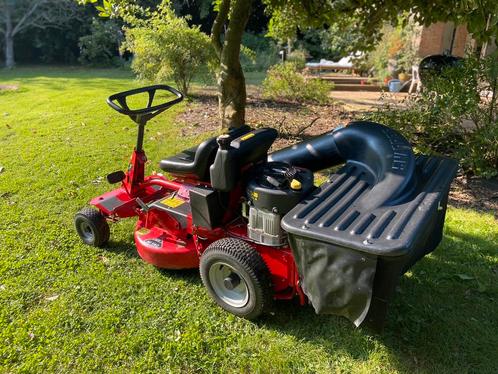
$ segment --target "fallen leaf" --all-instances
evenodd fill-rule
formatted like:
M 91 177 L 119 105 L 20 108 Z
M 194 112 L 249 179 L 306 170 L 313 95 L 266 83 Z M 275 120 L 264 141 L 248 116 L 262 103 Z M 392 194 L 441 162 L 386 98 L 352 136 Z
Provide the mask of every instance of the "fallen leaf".
M 54 301 L 59 298 L 59 295 L 52 295 L 54 296 L 46 297 L 45 300 L 50 301 Z
M 2 291 L 6 289 L 5 285 L 1 284 L 3 285 L 0 285 L 0 291 Z
M 464 274 L 457 274 L 458 277 L 462 280 L 470 280 L 474 279 L 474 277 Z
M 175 330 L 174 335 L 175 335 L 175 339 L 173 340 L 178 341 L 181 339 L 181 332 L 179 330 Z
M 99 184 L 103 181 L 104 177 L 100 176 L 98 177 L 94 180 L 91 182 L 94 184 Z
M 5 170 L 3 166 L 0 166 L 0 173 L 1 173 Z

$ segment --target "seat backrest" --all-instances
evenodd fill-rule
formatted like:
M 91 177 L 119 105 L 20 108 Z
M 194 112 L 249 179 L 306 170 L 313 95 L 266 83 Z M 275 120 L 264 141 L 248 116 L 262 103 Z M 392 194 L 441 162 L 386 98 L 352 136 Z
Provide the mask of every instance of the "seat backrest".
M 253 164 L 266 160 L 268 151 L 278 135 L 276 129 L 266 128 L 251 131 L 231 141 L 230 145 L 226 149 L 218 148 L 214 162 L 210 168 L 211 184 L 214 189 L 225 192 L 231 191 L 239 181 L 241 170 Z
M 206 165 L 200 171 L 198 176 L 201 180 L 205 180 L 209 175 L 209 166 L 213 163 L 216 153 L 217 148 L 218 150 L 218 145 L 216 141 L 216 137 L 212 137 L 199 144 L 195 152 L 194 159 L 194 165 Z
M 194 160 L 194 165 L 202 165 L 202 170 L 199 171 L 198 177 L 202 180 L 208 180 L 209 176 L 209 167 L 213 164 L 218 146 L 216 139 L 216 137 L 212 137 L 199 144 L 195 153 Z M 237 137 L 250 131 L 251 129 L 249 126 L 245 125 L 238 128 L 230 129 L 228 132 L 229 135 L 233 137 Z

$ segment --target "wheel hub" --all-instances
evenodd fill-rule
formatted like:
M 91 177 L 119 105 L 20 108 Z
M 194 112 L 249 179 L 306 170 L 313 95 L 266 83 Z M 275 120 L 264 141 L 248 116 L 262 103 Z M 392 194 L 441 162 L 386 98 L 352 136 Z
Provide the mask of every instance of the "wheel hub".
M 89 224 L 88 222 L 83 221 L 80 223 L 80 227 L 81 233 L 84 237 L 84 238 L 89 240 L 93 240 L 94 236 L 93 230 Z
M 240 283 L 241 280 L 239 276 L 235 273 L 231 273 L 229 276 L 224 279 L 224 285 L 228 290 L 232 290 L 237 287 Z
M 244 307 L 249 302 L 249 292 L 247 284 L 243 277 L 237 271 L 237 270 L 230 265 L 224 262 L 216 262 L 209 268 L 209 279 L 213 290 L 220 299 L 227 304 L 233 307 L 240 308 Z

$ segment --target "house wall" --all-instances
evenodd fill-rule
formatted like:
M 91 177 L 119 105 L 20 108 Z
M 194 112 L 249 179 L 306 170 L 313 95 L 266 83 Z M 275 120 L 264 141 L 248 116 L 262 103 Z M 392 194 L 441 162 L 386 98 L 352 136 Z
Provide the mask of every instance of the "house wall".
M 451 41 L 453 36 L 454 24 L 452 23 L 437 22 L 427 27 L 423 27 L 419 37 L 418 38 L 418 56 L 422 58 L 428 55 L 437 54 L 441 54 L 449 51 L 451 47 Z M 461 25 L 457 27 L 453 44 L 452 55 L 460 56 L 464 56 L 469 37 L 466 27 L 467 26 Z
M 464 56 L 470 40 L 469 34 L 465 25 L 461 25 L 459 26 L 458 26 L 455 34 L 455 38 L 453 46 L 452 55 L 463 57 Z

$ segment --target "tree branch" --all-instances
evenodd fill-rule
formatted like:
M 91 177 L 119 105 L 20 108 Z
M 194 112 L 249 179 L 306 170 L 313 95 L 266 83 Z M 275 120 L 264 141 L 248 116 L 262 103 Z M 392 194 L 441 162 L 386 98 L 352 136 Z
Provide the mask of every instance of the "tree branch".
M 17 34 L 21 29 L 23 25 L 35 11 L 41 4 L 45 2 L 44 0 L 41 0 L 43 1 L 36 2 L 32 5 L 17 23 L 12 32 L 13 36 Z
M 78 9 L 77 5 L 69 0 L 37 0 L 39 1 L 26 11 L 26 12 L 16 24 L 13 34 L 14 35 L 24 30 L 32 27 L 41 29 L 50 28 L 61 28 L 68 22 L 75 19 L 75 17 L 78 13 Z
M 230 21 L 225 36 L 225 46 L 230 45 L 230 48 L 223 52 L 224 56 L 223 58 L 228 60 L 232 59 L 238 61 L 240 60 L 240 53 L 242 38 L 249 17 L 252 0 L 238 0 L 234 2 L 232 12 L 230 15 Z
M 223 49 L 221 41 L 221 32 L 225 23 L 227 19 L 230 8 L 230 0 L 222 0 L 219 9 L 218 13 L 212 27 L 211 36 L 211 41 L 217 53 L 220 57 Z

